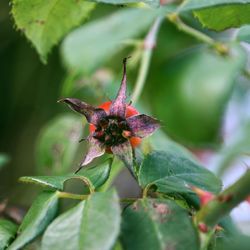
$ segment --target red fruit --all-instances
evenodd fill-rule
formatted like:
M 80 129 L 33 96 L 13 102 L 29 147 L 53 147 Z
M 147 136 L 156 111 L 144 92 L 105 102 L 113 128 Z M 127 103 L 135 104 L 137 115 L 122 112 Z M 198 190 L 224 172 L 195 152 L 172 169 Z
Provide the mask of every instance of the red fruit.
M 139 113 L 135 108 L 129 105 L 127 105 L 126 108 L 126 118 L 136 115 L 140 114 Z M 130 143 L 133 148 L 138 147 L 141 142 L 141 138 L 137 137 L 133 137 L 129 138 Z M 107 101 L 109 102 L 105 102 L 98 107 L 104 109 L 107 113 L 109 110 L 111 105 L 111 101 Z M 90 124 L 89 127 L 90 132 L 93 133 L 95 131 L 96 127 L 92 124 Z M 110 149 L 106 149 L 107 154 L 108 153 L 111 153 L 111 151 Z

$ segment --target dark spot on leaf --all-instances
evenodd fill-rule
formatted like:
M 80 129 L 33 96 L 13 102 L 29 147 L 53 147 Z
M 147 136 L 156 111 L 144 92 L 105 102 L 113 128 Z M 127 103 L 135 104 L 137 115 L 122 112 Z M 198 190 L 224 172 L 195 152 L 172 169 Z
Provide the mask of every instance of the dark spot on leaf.
M 131 207 L 134 211 L 138 211 L 139 207 L 138 209 L 138 203 L 136 202 L 134 203 L 133 203 Z
M 175 245 L 177 244 L 175 243 L 168 243 L 168 244 L 165 249 L 166 250 L 175 250 L 176 249 Z
M 156 212 L 162 215 L 165 215 L 170 213 L 171 212 L 167 205 L 163 203 L 153 203 L 153 206 Z
M 73 142 L 76 142 L 78 139 L 79 134 L 78 133 L 78 127 L 71 127 L 73 128 L 69 130 L 68 135 L 69 139 Z
M 54 144 L 52 147 L 52 152 L 54 156 L 56 159 L 62 155 L 64 148 L 63 150 L 63 145 L 61 144 Z
M 43 20 L 36 20 L 35 22 L 40 25 L 44 25 L 45 23 L 45 21 Z
M 170 209 L 169 208 L 166 204 L 162 203 L 157 203 L 153 202 L 153 205 L 152 203 L 155 212 L 157 212 L 153 215 L 153 219 L 160 222 L 161 223 L 162 223 L 166 222 L 167 218 L 167 215 L 171 213 Z

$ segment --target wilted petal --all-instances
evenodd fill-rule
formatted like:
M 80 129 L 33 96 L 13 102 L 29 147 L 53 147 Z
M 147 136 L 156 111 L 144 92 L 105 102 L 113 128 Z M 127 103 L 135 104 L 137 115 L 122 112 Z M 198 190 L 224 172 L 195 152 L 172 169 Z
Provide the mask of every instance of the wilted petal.
M 131 145 L 129 141 L 127 141 L 123 143 L 115 146 L 112 146 L 111 149 L 114 155 L 118 157 L 121 161 L 123 161 L 127 168 L 128 167 L 131 171 L 133 168 L 133 151 Z
M 125 118 L 126 108 L 126 71 L 126 66 L 127 58 L 124 58 L 123 61 L 123 76 L 120 88 L 116 97 L 114 101 L 113 99 L 110 109 L 110 115 L 118 116 L 123 117 Z
M 132 131 L 133 135 L 137 137 L 143 138 L 150 135 L 157 129 L 160 127 L 160 123 L 158 120 L 144 114 L 139 114 L 141 115 L 138 115 L 127 118 L 127 122 L 129 126 Z
M 99 120 L 103 118 L 107 115 L 105 111 L 104 110 L 100 108 L 96 108 L 93 106 L 81 101 L 81 100 L 74 98 L 67 98 L 59 100 L 59 102 L 63 102 L 67 104 L 73 110 L 84 115 L 89 123 L 91 123 L 95 125 L 98 124 Z
M 76 173 L 84 166 L 90 163 L 93 159 L 98 157 L 104 154 L 105 153 L 105 149 L 98 140 L 97 140 L 91 136 L 88 139 L 89 144 L 89 148 L 87 153 L 85 157 L 80 164 L 80 165 L 79 169 L 74 173 Z

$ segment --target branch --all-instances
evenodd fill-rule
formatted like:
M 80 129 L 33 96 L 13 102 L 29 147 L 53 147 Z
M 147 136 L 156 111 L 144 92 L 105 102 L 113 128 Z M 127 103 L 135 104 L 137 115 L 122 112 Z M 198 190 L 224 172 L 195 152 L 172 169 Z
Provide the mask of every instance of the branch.
M 229 213 L 234 208 L 239 204 L 246 199 L 249 194 L 250 196 L 250 170 L 248 170 L 240 179 L 231 186 L 224 191 L 209 202 L 197 213 L 196 217 L 196 221 L 199 223 L 204 223 L 206 226 L 211 227 L 215 226 L 221 219 L 223 217 Z
M 142 57 L 139 71 L 135 86 L 132 95 L 131 99 L 133 103 L 136 103 L 140 96 L 143 89 L 148 72 L 149 67 L 151 59 L 153 49 L 155 48 L 156 40 L 156 39 L 160 25 L 163 19 L 160 17 L 158 17 L 149 31 L 144 41 L 143 46 L 144 44 L 144 49 Z
M 177 13 L 172 13 L 168 15 L 167 16 L 168 20 L 177 26 L 178 29 L 194 37 L 198 40 L 202 42 L 206 43 L 214 48 L 218 53 L 223 54 L 228 54 L 229 49 L 228 48 L 225 44 L 222 43 L 217 41 L 205 34 L 189 26 L 183 22 Z

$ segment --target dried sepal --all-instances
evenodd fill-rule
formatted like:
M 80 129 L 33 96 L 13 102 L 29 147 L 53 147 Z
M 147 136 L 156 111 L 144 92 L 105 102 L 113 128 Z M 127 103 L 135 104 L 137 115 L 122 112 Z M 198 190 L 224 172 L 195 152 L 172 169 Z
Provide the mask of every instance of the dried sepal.
M 127 118 L 127 121 L 128 125 L 133 133 L 133 137 L 134 136 L 142 138 L 146 137 L 150 135 L 157 129 L 160 127 L 160 122 L 156 119 L 151 117 L 144 114 L 139 114 L 141 115 L 138 115 Z
M 127 58 L 124 58 L 123 61 L 123 76 L 121 84 L 117 95 L 115 99 L 114 101 L 113 99 L 110 109 L 110 115 L 117 116 L 122 117 L 120 118 L 125 118 L 126 110 L 126 83 L 127 79 L 126 74 L 126 68 Z
M 58 101 L 59 102 L 63 102 L 67 104 L 71 109 L 85 116 L 88 122 L 92 124 L 97 125 L 100 120 L 107 116 L 106 112 L 102 109 L 101 108 L 97 108 L 93 106 L 81 101 L 81 100 L 74 98 L 66 98 Z
M 101 143 L 96 139 L 94 138 L 90 135 L 88 139 L 89 144 L 89 148 L 88 151 L 83 160 L 82 160 L 78 169 L 75 173 L 77 173 L 80 169 L 86 165 L 88 165 L 94 159 L 101 156 L 105 153 L 105 149 Z
M 129 141 L 125 141 L 124 143 L 114 146 L 111 147 L 111 150 L 115 156 L 117 156 L 125 165 L 127 167 L 131 170 L 133 167 L 133 150 L 131 145 Z

